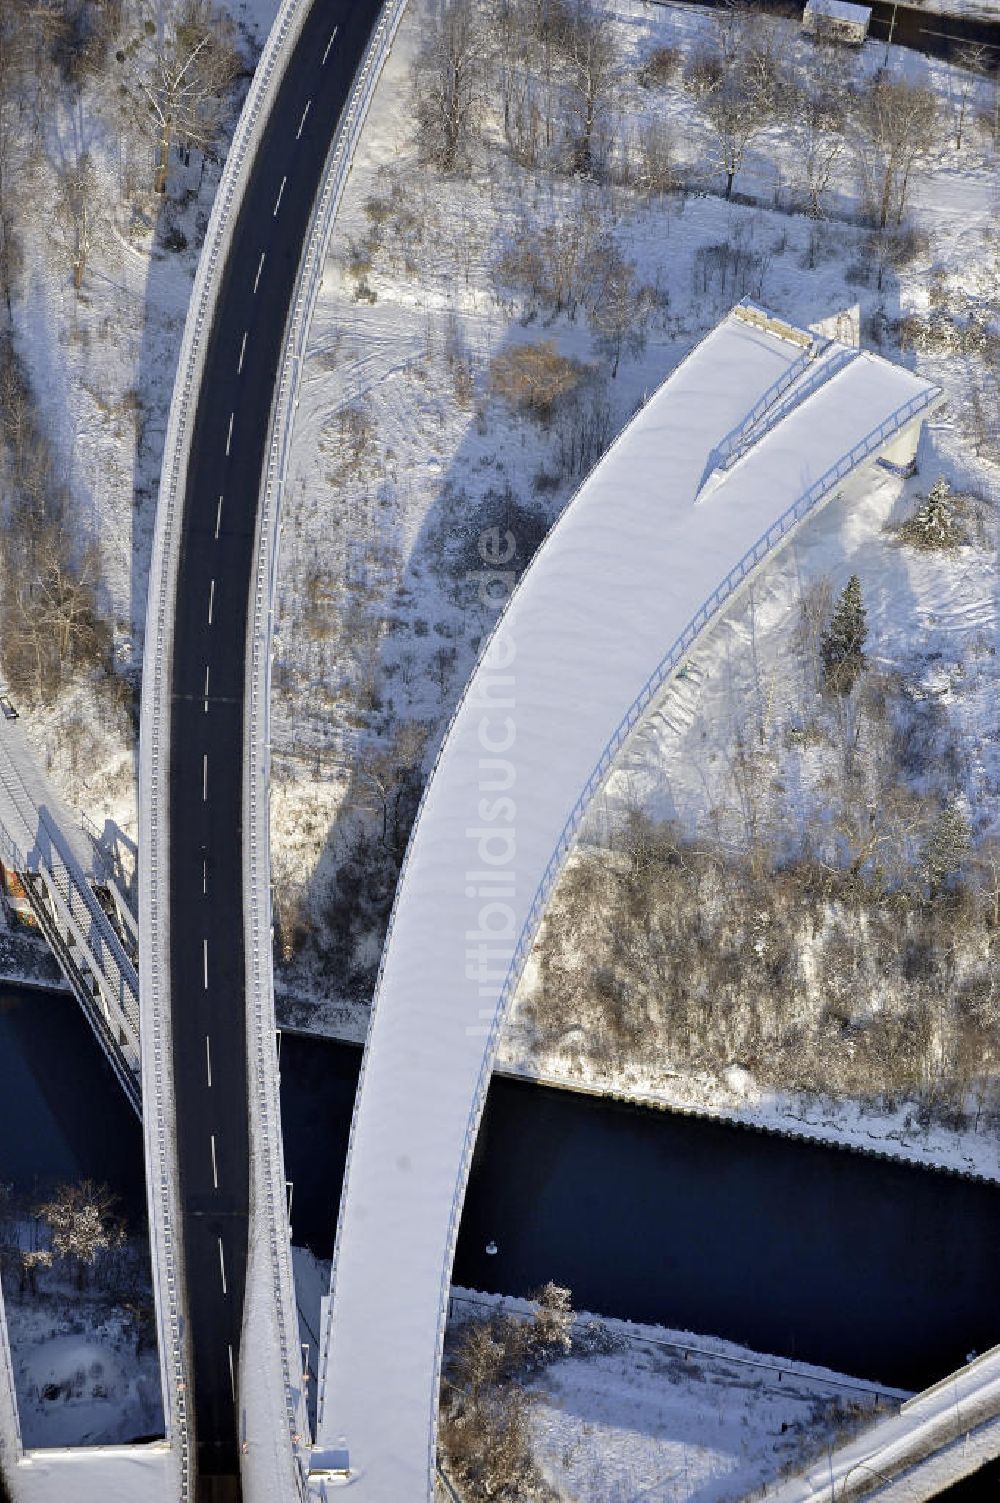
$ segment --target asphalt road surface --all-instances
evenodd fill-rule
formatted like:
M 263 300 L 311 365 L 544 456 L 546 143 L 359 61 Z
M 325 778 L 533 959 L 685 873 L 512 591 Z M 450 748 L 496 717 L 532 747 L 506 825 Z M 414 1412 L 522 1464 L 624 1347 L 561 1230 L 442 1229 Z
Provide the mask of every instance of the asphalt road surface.
M 243 913 L 242 794 L 246 630 L 255 523 L 271 403 L 285 322 L 308 220 L 333 133 L 378 11 L 376 0 L 315 0 L 261 143 L 235 232 L 207 351 L 186 485 L 176 606 L 170 761 L 170 935 L 173 1046 L 189 1339 L 193 1350 L 193 1409 L 200 1499 L 239 1499 L 239 1451 L 245 1436 L 237 1386 L 245 1282 L 249 1197 L 249 1153 Z

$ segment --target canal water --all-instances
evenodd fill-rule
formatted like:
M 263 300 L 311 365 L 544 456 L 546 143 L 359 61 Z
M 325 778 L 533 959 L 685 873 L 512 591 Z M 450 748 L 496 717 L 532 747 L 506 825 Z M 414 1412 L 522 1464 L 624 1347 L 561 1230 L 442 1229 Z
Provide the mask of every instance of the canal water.
M 131 1225 L 141 1225 L 146 1213 L 143 1147 L 139 1121 L 126 1100 L 75 999 L 68 994 L 5 985 L 0 988 L 0 1182 L 30 1197 L 60 1182 L 91 1178 L 111 1184 Z
M 493 1081 L 473 1165 L 455 1266 L 457 1284 L 519 1295 L 551 1278 L 570 1286 L 577 1308 L 731 1338 L 764 1352 L 793 1357 L 894 1386 L 920 1388 L 961 1364 L 968 1353 L 1000 1341 L 1000 1283 L 994 1274 L 1000 1233 L 1000 1189 L 944 1174 L 745 1130 L 498 1078 Z M 131 1211 L 143 1207 L 140 1130 L 74 1002 L 54 994 L 4 991 L 0 1000 L 0 1179 L 27 1190 L 59 1178 L 87 1175 L 109 1181 Z M 281 1042 L 283 1122 L 294 1240 L 329 1258 L 361 1052 L 355 1047 L 284 1033 Z

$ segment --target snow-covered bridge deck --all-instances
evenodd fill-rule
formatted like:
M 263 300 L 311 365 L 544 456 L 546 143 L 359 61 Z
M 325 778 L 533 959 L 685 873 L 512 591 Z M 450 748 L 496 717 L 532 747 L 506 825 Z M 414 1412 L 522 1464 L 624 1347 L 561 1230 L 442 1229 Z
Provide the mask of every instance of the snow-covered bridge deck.
M 354 1120 L 339 1228 L 321 1376 L 318 1445 L 346 1445 L 358 1503 L 412 1503 L 431 1494 L 443 1319 L 467 1174 L 503 1014 L 526 959 L 547 899 L 585 810 L 629 732 L 681 663 L 693 640 L 775 547 L 857 467 L 885 453 L 903 462 L 913 454 L 921 420 L 941 397 L 936 387 L 877 357 L 818 341 L 747 309 L 738 309 L 707 336 L 650 399 L 583 485 L 514 593 L 457 708 L 422 803 L 400 883 L 379 981 Z M 506 539 L 483 539 L 484 571 L 506 569 Z

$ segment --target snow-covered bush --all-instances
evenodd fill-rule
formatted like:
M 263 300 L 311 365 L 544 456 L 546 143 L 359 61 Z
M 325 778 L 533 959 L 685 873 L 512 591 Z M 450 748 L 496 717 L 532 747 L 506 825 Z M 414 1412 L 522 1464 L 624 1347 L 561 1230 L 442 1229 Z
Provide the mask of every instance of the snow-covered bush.
M 537 1302 L 533 1316 L 526 1320 L 500 1310 L 487 1319 L 469 1321 L 462 1326 L 448 1362 L 442 1389 L 440 1444 L 446 1470 L 461 1484 L 463 1495 L 468 1501 L 502 1499 L 512 1503 L 545 1503 L 556 1496 L 544 1483 L 532 1456 L 526 1417 L 531 1397 L 525 1390 L 524 1381 L 571 1348 L 571 1330 L 574 1319 L 569 1290 L 550 1281 L 531 1297 Z

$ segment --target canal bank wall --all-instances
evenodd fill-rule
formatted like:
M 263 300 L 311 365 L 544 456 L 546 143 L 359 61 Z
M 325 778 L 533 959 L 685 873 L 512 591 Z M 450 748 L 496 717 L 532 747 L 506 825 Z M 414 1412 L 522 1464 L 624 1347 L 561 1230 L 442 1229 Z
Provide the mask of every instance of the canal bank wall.
M 728 1125 L 745 1130 L 851 1152 L 886 1161 L 906 1164 L 981 1183 L 1000 1184 L 1000 1140 L 983 1129 L 975 1133 L 975 1153 L 958 1140 L 971 1136 L 931 1125 L 919 1139 L 894 1137 L 907 1108 L 890 1113 L 866 1109 L 855 1103 L 821 1099 L 776 1098 L 745 1106 L 691 1099 L 684 1094 L 683 1077 L 678 1077 L 679 1091 L 660 1091 L 626 1083 L 586 1080 L 527 1064 L 507 1061 L 499 1065 L 495 1073 L 556 1089 Z
M 909 1102 L 891 1111 L 830 1098 L 757 1094 L 748 1076 L 738 1070 L 742 1091 L 753 1098 L 740 1100 L 719 1082 L 675 1074 L 667 1085 L 634 1079 L 609 1080 L 554 1068 L 551 1060 L 535 1062 L 509 1039 L 502 1042 L 495 1074 L 568 1092 L 709 1121 L 916 1166 L 983 1183 L 1000 1184 L 1000 1139 L 987 1123 L 964 1132 L 934 1123 L 917 1122 L 918 1104 Z M 363 1047 L 368 1009 L 347 1004 L 322 1009 L 303 1005 L 304 999 L 280 995 L 276 998 L 279 1028 L 283 1031 Z

